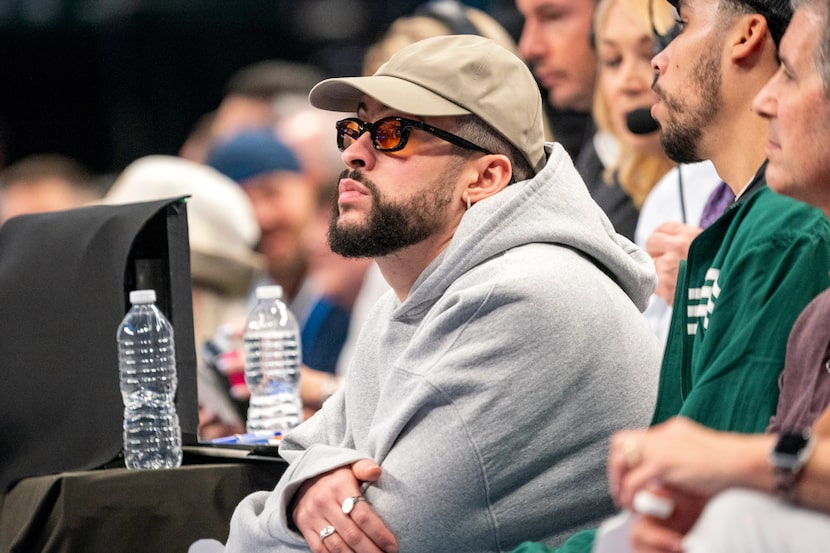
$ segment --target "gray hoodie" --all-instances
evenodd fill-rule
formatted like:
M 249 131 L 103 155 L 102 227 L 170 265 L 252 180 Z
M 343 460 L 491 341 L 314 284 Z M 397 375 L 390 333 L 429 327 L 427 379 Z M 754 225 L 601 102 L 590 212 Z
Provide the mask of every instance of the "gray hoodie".
M 652 263 L 646 254 L 616 232 L 593 200 L 560 144 L 548 144 L 548 164 L 534 179 L 515 184 L 472 207 L 464 216 L 448 248 L 419 276 L 403 303 L 391 291 L 379 300 L 363 329 L 343 389 L 328 400 L 319 413 L 286 436 L 279 451 L 291 463 L 274 491 L 252 494 L 234 512 L 227 549 L 231 553 L 306 550 L 305 541 L 287 525 L 287 506 L 300 485 L 309 478 L 366 457 L 376 460 L 384 470 L 380 480 L 367 488 L 364 495 L 395 535 L 402 553 L 510 551 L 526 539 L 556 544 L 579 528 L 595 526 L 613 511 L 604 475 L 608 437 L 619 428 L 647 425 L 653 407 L 661 353 L 659 344 L 641 313 L 656 283 Z

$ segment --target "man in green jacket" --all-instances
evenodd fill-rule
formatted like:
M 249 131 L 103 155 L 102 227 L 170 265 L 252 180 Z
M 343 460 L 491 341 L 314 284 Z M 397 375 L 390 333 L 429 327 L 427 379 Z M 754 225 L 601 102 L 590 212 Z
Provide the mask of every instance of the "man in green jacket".
M 788 0 L 681 0 L 670 0 L 679 10 L 680 35 L 652 60 L 656 75 L 653 87 L 659 99 L 651 111 L 662 127 L 662 144 L 673 160 L 686 163 L 710 158 L 718 173 L 736 194 L 736 201 L 721 218 L 696 238 L 679 270 L 672 322 L 663 361 L 653 425 L 680 414 L 714 429 L 741 432 L 763 432 L 775 410 L 778 399 L 778 378 L 783 366 L 788 334 L 797 316 L 810 300 L 830 285 L 830 226 L 819 210 L 769 191 L 764 178 L 767 122 L 751 110 L 753 98 L 778 69 L 777 46 L 792 13 Z M 555 551 L 562 553 L 591 551 L 593 530 L 576 534 Z M 542 544 L 525 543 L 515 553 L 533 553 L 550 550 Z

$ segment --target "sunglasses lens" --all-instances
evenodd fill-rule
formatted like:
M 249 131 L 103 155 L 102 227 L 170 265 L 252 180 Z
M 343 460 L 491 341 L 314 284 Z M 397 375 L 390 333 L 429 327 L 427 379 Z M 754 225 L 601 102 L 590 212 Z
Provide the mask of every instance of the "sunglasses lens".
M 374 140 L 377 147 L 381 150 L 394 150 L 402 148 L 403 128 L 400 122 L 392 119 L 393 120 L 382 120 L 375 124 Z
M 339 150 L 345 150 L 359 138 L 362 133 L 360 123 L 353 120 L 346 119 L 338 122 L 337 124 L 338 136 L 337 134 Z

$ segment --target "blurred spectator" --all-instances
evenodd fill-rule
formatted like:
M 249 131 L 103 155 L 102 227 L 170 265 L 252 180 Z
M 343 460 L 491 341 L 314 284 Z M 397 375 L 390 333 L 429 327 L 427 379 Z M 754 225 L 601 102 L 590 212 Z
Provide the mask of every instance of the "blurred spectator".
M 180 149 L 179 155 L 188 159 L 204 162 L 208 151 L 217 143 L 229 139 L 242 131 L 271 128 L 277 123 L 281 116 L 292 113 L 293 103 L 283 106 L 283 102 L 293 98 L 298 98 L 307 103 L 306 97 L 312 86 L 323 77 L 313 65 L 275 59 L 257 62 L 241 68 L 230 77 L 226 85 L 222 99 L 217 109 L 202 116 L 196 123 Z
M 80 162 L 70 157 L 57 154 L 39 154 L 24 158 L 6 167 L 0 174 L 0 223 L 11 217 L 26 213 L 36 213 L 74 208 L 100 198 L 105 192 L 105 181 L 95 176 Z
M 204 162 L 211 147 L 213 141 L 211 128 L 216 117 L 216 110 L 204 114 L 198 119 L 180 148 L 178 154 L 179 157 L 200 163 Z
M 608 132 L 597 132 L 591 112 L 595 89 L 597 58 L 593 43 L 593 17 L 597 0 L 516 0 L 517 7 L 525 19 L 518 50 L 531 66 L 538 81 L 547 92 L 548 102 L 555 112 L 551 119 L 556 139 L 566 145 L 592 197 L 608 216 L 617 232 L 633 240 L 639 210 L 629 196 L 616 182 L 606 180 L 603 175 L 605 167 L 611 165 L 616 157 L 618 143 Z
M 279 99 L 282 95 L 295 95 L 306 96 L 313 85 L 320 80 L 321 75 L 313 66 L 281 60 L 266 60 L 244 67 L 231 76 L 226 87 L 224 96 L 217 110 L 212 126 L 212 137 L 219 140 L 229 138 L 241 131 L 266 127 L 275 124 Z
M 267 273 L 271 281 L 281 285 L 293 311 L 301 322 L 306 319 L 311 307 L 309 290 L 303 290 L 308 276 L 305 254 L 302 248 L 301 237 L 312 218 L 315 202 L 315 193 L 310 181 L 304 173 L 295 154 L 269 129 L 242 132 L 228 140 L 216 144 L 208 154 L 207 164 L 239 184 L 250 200 L 262 235 L 257 249 L 267 258 Z
M 634 112 L 643 113 L 649 121 L 654 121 L 647 112 L 657 99 L 651 88 L 653 73 L 651 63 L 655 42 L 651 29 L 652 21 L 666 31 L 674 23 L 674 11 L 668 3 L 645 0 L 600 0 L 595 10 L 594 38 L 598 59 L 597 88 L 594 98 L 593 115 L 599 130 L 609 132 L 616 140 L 619 146 L 616 158 L 605 170 L 606 181 L 615 181 L 631 198 L 635 206 L 639 209 L 654 186 L 675 164 L 665 153 L 660 142 L 659 126 L 654 122 L 650 133 L 634 126 L 634 130 L 628 125 L 628 118 Z

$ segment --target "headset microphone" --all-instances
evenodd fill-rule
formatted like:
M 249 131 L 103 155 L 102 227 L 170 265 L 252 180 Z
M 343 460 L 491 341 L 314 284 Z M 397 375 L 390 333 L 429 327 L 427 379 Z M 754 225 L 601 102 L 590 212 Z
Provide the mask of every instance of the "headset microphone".
M 650 134 L 660 129 L 659 124 L 651 115 L 650 108 L 638 108 L 628 113 L 626 117 L 626 124 L 630 132 L 640 135 Z

